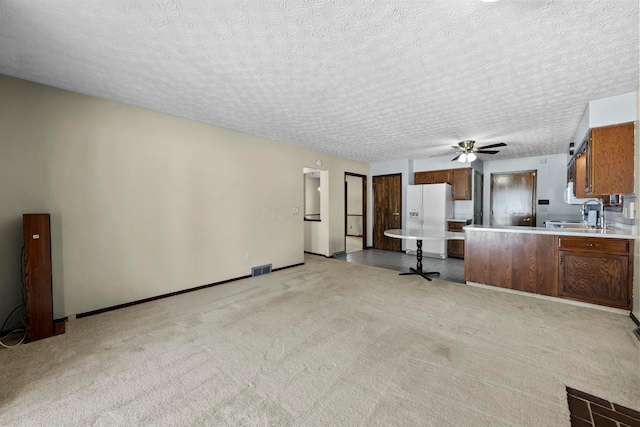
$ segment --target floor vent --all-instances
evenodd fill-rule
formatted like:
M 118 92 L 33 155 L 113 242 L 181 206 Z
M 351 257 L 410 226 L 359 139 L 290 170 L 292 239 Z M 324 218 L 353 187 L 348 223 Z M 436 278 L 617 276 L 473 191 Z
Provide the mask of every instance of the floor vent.
M 335 252 L 332 256 L 332 257 L 336 258 L 334 257 L 344 256 L 346 255 L 346 251 L 337 251 L 339 252 Z
M 251 271 L 251 275 L 252 277 L 259 276 L 266 274 L 271 273 L 272 269 L 272 264 L 268 264 L 260 266 L 252 267 Z

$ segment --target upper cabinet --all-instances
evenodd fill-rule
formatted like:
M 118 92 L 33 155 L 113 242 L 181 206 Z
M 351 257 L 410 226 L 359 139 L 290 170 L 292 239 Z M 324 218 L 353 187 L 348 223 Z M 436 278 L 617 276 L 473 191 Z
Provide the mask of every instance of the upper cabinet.
M 471 200 L 471 168 L 463 168 L 461 169 L 453 169 L 452 172 L 453 181 L 452 188 L 452 198 L 455 200 Z
M 433 171 L 416 172 L 414 175 L 414 182 L 416 185 L 423 184 L 427 184 L 448 183 L 453 185 L 451 173 L 451 170 L 437 170 Z
M 576 153 L 574 162 L 569 164 L 569 169 L 574 168 L 574 171 L 569 170 L 569 174 L 574 176 L 576 197 L 598 197 L 611 194 L 626 194 L 634 192 L 633 180 L 634 174 L 633 168 L 634 164 L 634 122 L 624 124 L 594 128 L 588 131 Z
M 634 193 L 633 177 L 634 153 L 634 122 L 636 118 L 637 92 L 631 92 L 626 94 L 590 101 L 587 106 L 571 143 L 578 148 L 569 160 L 567 178 L 568 182 L 573 182 L 574 196 L 580 198 L 602 198 L 605 205 L 613 205 L 612 200 L 619 200 L 619 196 L 611 199 L 610 195 Z
M 433 171 L 415 172 L 414 177 L 414 182 L 416 185 L 423 184 L 450 183 L 452 187 L 452 200 L 471 200 L 471 168 L 460 168 L 458 169 L 437 170 Z

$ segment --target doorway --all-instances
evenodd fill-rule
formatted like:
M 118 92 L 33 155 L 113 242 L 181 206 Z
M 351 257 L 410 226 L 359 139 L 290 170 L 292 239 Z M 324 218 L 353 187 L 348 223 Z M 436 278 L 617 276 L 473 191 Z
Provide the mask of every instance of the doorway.
M 366 176 L 349 172 L 345 172 L 345 253 L 351 253 L 366 249 L 366 232 L 367 228 L 366 217 Z
M 537 172 L 535 169 L 530 171 L 525 171 L 505 173 L 492 173 L 490 190 L 491 218 L 490 225 L 503 226 L 536 226 L 536 216 L 535 207 Z
M 328 219 L 329 205 L 329 173 L 325 170 L 320 170 L 303 167 L 304 213 L 304 251 L 308 253 L 330 256 L 329 235 L 329 223 Z
M 384 231 L 390 229 L 398 229 L 402 228 L 402 174 L 390 174 L 390 175 L 373 176 L 373 201 L 374 211 L 373 244 L 373 248 L 395 251 L 401 251 L 402 247 L 400 239 L 390 238 L 384 235 Z

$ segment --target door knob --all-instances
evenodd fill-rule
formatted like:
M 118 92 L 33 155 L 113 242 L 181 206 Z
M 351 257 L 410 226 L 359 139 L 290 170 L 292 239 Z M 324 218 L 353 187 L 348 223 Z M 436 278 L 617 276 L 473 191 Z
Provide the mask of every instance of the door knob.
M 394 211 L 393 216 L 399 216 L 400 214 L 396 212 L 395 213 Z

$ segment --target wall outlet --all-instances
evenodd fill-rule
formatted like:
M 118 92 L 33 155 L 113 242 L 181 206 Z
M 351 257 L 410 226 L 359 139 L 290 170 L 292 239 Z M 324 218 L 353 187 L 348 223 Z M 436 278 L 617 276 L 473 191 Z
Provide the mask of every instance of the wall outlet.
M 250 253 L 246 253 L 245 256 L 245 260 L 248 261 L 250 260 Z

